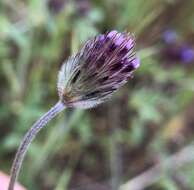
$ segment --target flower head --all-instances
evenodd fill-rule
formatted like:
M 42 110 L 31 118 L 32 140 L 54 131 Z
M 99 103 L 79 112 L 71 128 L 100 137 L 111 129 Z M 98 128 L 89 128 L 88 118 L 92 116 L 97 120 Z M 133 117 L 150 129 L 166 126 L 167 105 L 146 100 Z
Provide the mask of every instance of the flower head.
M 69 58 L 63 65 L 59 73 L 58 82 L 58 90 L 59 96 L 66 106 L 73 107 L 87 108 L 92 107 L 104 101 L 109 97 L 121 86 L 126 83 L 129 78 L 131 77 L 134 70 L 139 67 L 140 63 L 139 59 L 135 56 L 134 47 L 135 44 L 134 39 L 130 34 L 126 33 L 120 33 L 116 31 L 112 31 L 105 34 L 98 35 L 94 38 L 87 41 L 80 51 L 75 55 Z
M 171 29 L 167 29 L 169 30 L 165 30 L 163 34 L 163 39 L 165 43 L 170 44 L 176 43 L 178 37 L 176 31 Z
M 171 45 L 167 47 L 163 48 L 162 53 L 162 57 L 172 62 L 180 62 L 188 64 L 186 63 L 192 63 L 194 60 L 194 49 L 189 45 L 185 43 L 183 44 L 177 44 Z
M 194 49 L 188 46 L 184 46 L 186 47 L 182 47 L 181 56 L 182 60 L 186 63 L 192 63 L 190 62 L 194 61 Z

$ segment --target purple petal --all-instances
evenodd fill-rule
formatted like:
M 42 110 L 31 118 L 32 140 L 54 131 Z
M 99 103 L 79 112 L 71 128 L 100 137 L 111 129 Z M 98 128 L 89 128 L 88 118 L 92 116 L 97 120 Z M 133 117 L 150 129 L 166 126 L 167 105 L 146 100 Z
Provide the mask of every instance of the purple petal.
M 115 40 L 115 44 L 119 46 L 120 45 L 124 42 L 125 39 L 123 35 L 121 35 Z
M 101 36 L 100 34 L 98 38 L 101 42 L 102 41 L 105 39 L 105 36 L 101 34 Z
M 131 63 L 136 70 L 140 65 L 140 61 L 139 57 L 135 57 L 137 58 L 133 59 Z
M 107 36 L 108 38 L 112 38 L 113 37 L 117 34 L 119 33 L 115 30 L 114 30 L 110 32 L 109 32 Z
M 128 49 L 129 50 L 134 46 L 134 42 L 133 39 L 129 39 L 126 45 L 126 46 Z
M 181 53 L 182 60 L 185 62 L 190 62 L 194 60 L 194 49 L 188 48 L 183 48 L 182 52 Z

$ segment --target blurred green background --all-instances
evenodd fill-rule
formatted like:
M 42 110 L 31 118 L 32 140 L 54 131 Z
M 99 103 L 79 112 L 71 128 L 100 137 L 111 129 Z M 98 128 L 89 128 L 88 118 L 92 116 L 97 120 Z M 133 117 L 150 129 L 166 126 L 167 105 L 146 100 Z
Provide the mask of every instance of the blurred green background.
M 137 40 L 136 49 L 141 60 L 141 67 L 134 73 L 134 78 L 117 93 L 110 101 L 90 110 L 67 110 L 54 119 L 38 136 L 30 147 L 19 177 L 19 181 L 30 190 L 74 190 L 118 190 L 120 185 L 147 170 L 160 161 L 164 160 L 185 146 L 189 145 L 194 140 L 194 98 L 193 94 L 194 86 L 194 1 L 170 0 L 44 0 L 0 0 L 0 170 L 8 174 L 16 151 L 22 138 L 31 125 L 58 100 L 56 89 L 57 73 L 62 63 L 68 56 L 77 51 L 84 42 L 94 35 L 115 29 L 119 31 L 128 31 L 134 34 Z M 162 177 L 143 189 L 148 190 L 187 190 L 194 189 L 194 160 L 174 172 L 163 171 Z

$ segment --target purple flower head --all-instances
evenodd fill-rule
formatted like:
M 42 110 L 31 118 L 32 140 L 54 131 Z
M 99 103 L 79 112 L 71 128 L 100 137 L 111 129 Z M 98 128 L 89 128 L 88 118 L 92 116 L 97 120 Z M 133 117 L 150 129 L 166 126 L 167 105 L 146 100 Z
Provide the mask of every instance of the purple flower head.
M 169 46 L 164 49 L 163 48 L 162 54 L 163 54 L 162 56 L 170 61 L 177 62 L 188 63 L 192 63 L 190 62 L 194 61 L 194 50 L 190 45 L 186 44 L 178 44 L 180 45 L 175 44 L 170 46 Z
M 171 44 L 176 42 L 177 38 L 177 33 L 173 30 L 169 29 L 169 30 L 164 31 L 163 35 L 163 39 L 165 43 Z
M 58 90 L 59 96 L 66 106 L 73 107 L 87 108 L 92 107 L 104 101 L 108 98 L 121 86 L 126 83 L 128 79 L 132 76 L 133 71 L 139 67 L 140 63 L 139 59 L 136 56 L 134 49 L 135 44 L 134 39 L 130 34 L 126 33 L 120 33 L 116 31 L 112 31 L 105 34 L 98 35 L 92 39 L 88 40 L 79 52 L 75 55 L 69 58 L 67 62 L 64 63 L 59 73 L 58 82 Z
M 194 61 L 194 49 L 193 49 L 190 47 L 183 47 L 181 53 L 182 62 L 183 60 L 185 63 L 189 63 L 193 61 Z

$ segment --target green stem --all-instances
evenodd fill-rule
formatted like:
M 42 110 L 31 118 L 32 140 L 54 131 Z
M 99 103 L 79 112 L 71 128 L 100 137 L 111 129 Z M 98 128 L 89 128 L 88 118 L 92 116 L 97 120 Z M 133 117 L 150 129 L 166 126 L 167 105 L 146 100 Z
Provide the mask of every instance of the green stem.
M 33 140 L 36 136 L 39 131 L 51 120 L 60 112 L 65 109 L 65 105 L 61 102 L 60 101 L 57 103 L 34 124 L 29 130 L 24 137 L 17 152 L 12 166 L 11 173 L 11 177 L 9 185 L 8 190 L 14 190 L 14 185 L 17 179 L 21 166 L 27 150 L 29 146 Z

